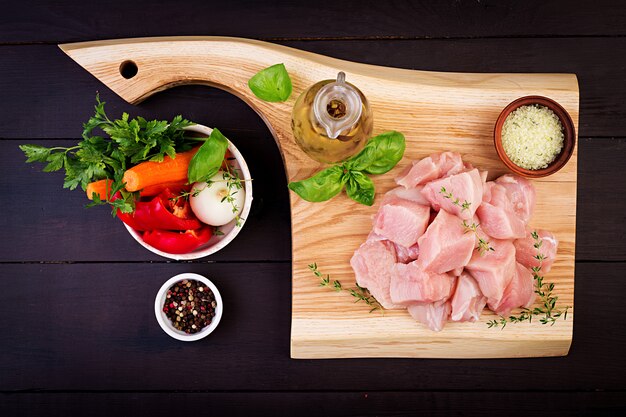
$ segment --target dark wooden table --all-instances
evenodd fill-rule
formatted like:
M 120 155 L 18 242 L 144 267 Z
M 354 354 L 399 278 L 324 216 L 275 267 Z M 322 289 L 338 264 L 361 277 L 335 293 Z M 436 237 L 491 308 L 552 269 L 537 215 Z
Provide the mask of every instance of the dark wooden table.
M 626 410 L 626 329 L 622 320 L 626 289 L 626 4 L 619 1 L 392 1 L 317 2 L 313 7 L 273 2 L 64 1 L 24 1 L 5 3 L 0 14 L 0 195 L 2 199 L 0 263 L 0 415 L 142 415 L 161 416 L 184 415 L 473 415 L 617 415 Z M 288 195 L 279 152 L 262 120 L 240 100 L 220 90 L 197 86 L 180 87 L 158 94 L 136 107 L 127 104 L 63 54 L 57 43 L 100 39 L 168 35 L 224 35 L 261 39 L 348 60 L 422 70 L 488 72 L 576 72 L 580 85 L 579 175 L 576 271 L 576 315 L 573 346 L 568 357 L 507 360 L 421 360 L 399 359 L 293 360 L 289 358 L 290 306 L 290 229 Z M 233 244 L 209 259 L 193 262 L 169 262 L 142 249 L 106 208 L 85 209 L 84 193 L 62 190 L 62 175 L 41 173 L 41 166 L 26 165 L 18 144 L 72 144 L 81 134 L 81 123 L 91 115 L 95 92 L 99 91 L 113 117 L 124 111 L 149 118 L 169 119 L 179 113 L 196 122 L 221 128 L 246 156 L 255 179 L 255 201 L 246 226 Z M 222 291 L 227 312 L 216 332 L 201 342 L 185 344 L 169 338 L 158 326 L 153 313 L 154 294 L 166 279 L 184 270 L 209 275 Z

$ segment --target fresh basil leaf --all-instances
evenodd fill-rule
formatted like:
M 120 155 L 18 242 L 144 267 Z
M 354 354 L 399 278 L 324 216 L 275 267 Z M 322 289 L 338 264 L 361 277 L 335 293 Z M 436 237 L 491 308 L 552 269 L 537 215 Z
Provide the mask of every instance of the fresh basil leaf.
M 375 187 L 373 181 L 363 173 L 358 171 L 349 171 L 345 176 L 347 177 L 346 188 L 346 192 L 349 197 L 355 201 L 368 206 L 373 205 L 375 194 Z
M 248 81 L 248 85 L 251 91 L 259 98 L 265 101 L 272 102 L 282 102 L 287 100 L 291 94 L 292 90 L 292 83 L 283 63 L 274 65 L 262 70 L 256 74 Z
M 228 139 L 217 129 L 213 129 L 209 137 L 192 158 L 188 170 L 188 179 L 189 183 L 206 181 L 216 174 L 222 165 L 226 151 L 228 147 Z
M 310 178 L 300 181 L 289 183 L 288 187 L 303 199 L 310 202 L 319 202 L 328 200 L 340 193 L 343 188 L 346 179 L 343 173 L 343 169 L 339 166 L 333 166 L 319 172 Z
M 390 131 L 381 134 L 370 139 L 364 148 L 360 153 L 348 160 L 345 164 L 348 169 L 352 171 L 362 171 L 371 174 L 377 175 L 386 173 L 390 170 L 402 159 L 406 145 L 404 135 L 396 131 Z

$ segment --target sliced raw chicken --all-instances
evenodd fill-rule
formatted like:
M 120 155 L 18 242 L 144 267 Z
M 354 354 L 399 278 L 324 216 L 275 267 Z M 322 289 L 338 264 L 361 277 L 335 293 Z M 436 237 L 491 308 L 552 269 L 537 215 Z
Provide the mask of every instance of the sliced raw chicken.
M 496 183 L 504 187 L 505 187 L 507 195 L 512 204 L 514 210 L 518 217 L 526 224 L 527 224 L 532 216 L 534 209 L 536 196 L 536 192 L 534 187 L 527 179 L 520 177 L 507 174 L 496 179 Z
M 451 315 L 450 317 L 452 321 L 469 321 L 473 322 L 478 320 L 487 302 L 487 298 L 482 293 L 476 280 L 469 274 L 465 272 L 458 277 L 454 294 L 451 299 Z
M 513 308 L 531 306 L 535 299 L 532 268 L 541 266 L 541 273 L 548 273 L 555 259 L 558 243 L 553 234 L 546 231 L 538 231 L 541 242 L 539 250 L 527 227 L 534 210 L 536 194 L 533 185 L 526 179 L 506 174 L 493 181 L 487 183 L 487 172 L 476 169 L 469 163 L 463 161 L 458 153 L 444 152 L 431 155 L 408 166 L 396 180 L 399 186 L 386 193 L 373 220 L 373 228 L 366 241 L 353 255 L 351 262 L 359 285 L 368 288 L 384 308 L 406 308 L 414 318 L 435 331 L 441 331 L 447 320 L 460 321 L 477 321 L 486 305 L 500 315 L 508 315 Z M 481 239 L 493 250 L 479 251 Z M 536 258 L 538 252 L 546 258 L 542 262 Z
M 403 264 L 399 263 L 395 265 L 392 271 L 391 285 L 390 290 L 391 299 L 394 304 L 400 304 L 405 305 L 417 302 L 432 302 L 444 299 L 449 296 L 454 281 L 450 275 L 424 272 L 418 265 L 416 261 L 408 264 Z
M 479 172 L 476 168 L 472 170 L 443 178 L 427 183 L 422 190 L 422 194 L 431 204 L 435 210 L 443 209 L 466 220 L 472 219 L 476 211 L 482 202 L 483 194 L 483 183 Z
M 484 195 L 483 201 L 476 211 L 482 230 L 489 235 L 498 239 L 516 239 L 524 237 L 526 223 L 515 213 L 513 205 L 510 201 L 505 187 L 492 182 L 488 182 L 485 187 L 490 191 Z
M 362 287 L 367 288 L 370 292 L 383 307 L 387 309 L 393 309 L 404 308 L 403 306 L 395 305 L 391 300 L 390 293 L 391 273 L 396 262 L 396 256 L 394 246 L 389 241 L 367 241 L 359 247 L 351 259 L 350 263 L 355 273 L 357 284 Z
M 474 249 L 476 239 L 474 233 L 466 233 L 465 229 L 462 224 L 462 220 L 444 210 L 440 210 L 433 222 L 429 225 L 427 230 L 424 234 L 418 241 L 420 254 L 418 260 L 419 265 L 426 271 L 438 273 L 443 273 L 448 272 L 466 265 L 472 256 Z
M 530 230 L 527 230 L 525 237 L 514 241 L 516 252 L 516 260 L 527 268 L 537 267 L 541 266 L 541 273 L 544 274 L 549 272 L 556 258 L 558 246 L 558 241 L 554 235 L 550 232 L 545 230 L 536 230 L 541 244 L 537 249 L 534 245 L 538 243 L 532 236 Z M 535 257 L 540 253 L 543 255 L 544 259 L 541 261 Z
M 449 272 L 454 276 L 458 277 L 459 276 L 463 273 L 464 269 L 463 267 L 458 267 L 460 268 L 456 268 L 453 270 Z
M 418 303 L 410 304 L 407 308 L 411 316 L 417 321 L 427 326 L 431 331 L 441 331 L 445 325 L 450 315 L 451 309 L 450 301 L 439 301 L 432 303 Z
M 428 225 L 430 214 L 430 207 L 418 204 L 414 202 L 400 198 L 395 197 L 380 208 L 374 219 L 374 224 L 373 231 L 377 234 L 397 244 L 408 248 L 417 243 L 419 237 L 423 235 Z
M 516 263 L 515 272 L 511 281 L 505 290 L 502 298 L 498 305 L 489 305 L 489 308 L 497 314 L 504 316 L 509 315 L 512 309 L 519 307 L 529 308 L 533 303 L 536 297 L 534 290 L 534 279 L 530 270 L 519 263 Z
M 507 240 L 499 240 L 482 235 L 482 239 L 488 240 L 489 244 L 494 250 L 487 250 L 482 253 L 478 250 L 474 251 L 470 260 L 465 268 L 478 282 L 481 292 L 487 297 L 490 305 L 498 305 L 503 296 L 505 289 L 512 280 L 515 269 L 515 249 L 512 242 Z
M 394 243 L 395 248 L 398 262 L 405 264 L 418 259 L 419 253 L 419 247 L 417 243 L 408 248 Z
M 439 154 L 435 154 L 414 162 L 403 171 L 396 179 L 396 183 L 406 188 L 411 188 L 448 175 L 459 173 L 465 169 L 460 154 L 452 152 L 444 152 Z
M 442 152 L 439 157 L 437 162 L 440 168 L 440 176 L 442 177 L 456 174 L 474 168 L 471 164 L 463 162 L 459 153 L 453 152 Z
M 401 186 L 395 188 L 391 190 L 385 194 L 381 203 L 381 206 L 387 203 L 392 202 L 397 198 L 412 201 L 419 204 L 423 205 L 428 206 L 430 205 L 429 201 L 422 195 L 421 191 L 423 187 L 422 185 L 411 188 L 405 188 Z
M 372 230 L 367 237 L 367 241 L 387 241 L 391 243 L 394 247 L 396 253 L 397 261 L 401 263 L 408 263 L 412 261 L 417 259 L 419 254 L 419 247 L 417 243 L 408 248 L 389 241 L 382 236 L 377 234 Z

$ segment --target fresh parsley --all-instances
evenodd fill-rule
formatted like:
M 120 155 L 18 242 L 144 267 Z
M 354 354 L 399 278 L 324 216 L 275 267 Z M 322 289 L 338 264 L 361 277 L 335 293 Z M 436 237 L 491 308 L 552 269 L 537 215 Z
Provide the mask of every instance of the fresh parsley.
M 262 70 L 253 76 L 248 82 L 248 86 L 255 96 L 265 101 L 272 102 L 284 102 L 290 97 L 292 90 L 292 83 L 284 64 L 280 63 L 269 67 Z
M 347 195 L 353 200 L 370 207 L 374 203 L 375 190 L 374 183 L 366 174 L 384 174 L 393 168 L 403 157 L 406 145 L 404 136 L 400 132 L 390 131 L 377 136 L 370 139 L 362 151 L 355 156 L 340 164 L 329 167 L 304 180 L 289 183 L 288 187 L 306 201 L 313 202 L 325 201 L 339 194 L 345 186 Z
M 171 122 L 154 120 L 148 121 L 140 116 L 132 119 L 124 112 L 121 119 L 111 120 L 107 115 L 104 109 L 105 102 L 101 102 L 97 94 L 94 115 L 83 126 L 82 140 L 75 146 L 67 147 L 46 147 L 30 144 L 24 144 L 19 146 L 27 158 L 26 163 L 36 162 L 45 163 L 44 172 L 65 170 L 64 188 L 75 189 L 79 186 L 84 190 L 90 182 L 107 178 L 113 180 L 110 195 L 120 192 L 121 197 L 114 200 L 96 198 L 88 206 L 111 203 L 114 213 L 118 210 L 132 213 L 137 194 L 125 192 L 122 180 L 126 168 L 144 161 L 162 161 L 166 154 L 174 158 L 176 153 L 191 149 L 198 140 L 206 140 L 185 136 L 184 128 L 195 124 L 176 115 Z M 96 129 L 106 135 L 93 134 Z

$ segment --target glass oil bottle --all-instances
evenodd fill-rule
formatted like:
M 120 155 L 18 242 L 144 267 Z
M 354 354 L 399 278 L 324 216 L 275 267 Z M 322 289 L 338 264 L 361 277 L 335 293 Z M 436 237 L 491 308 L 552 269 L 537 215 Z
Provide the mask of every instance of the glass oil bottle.
M 368 101 L 361 91 L 353 85 L 345 81 L 345 74 L 341 71 L 335 80 L 324 80 L 315 84 L 301 94 L 294 106 L 292 114 L 292 128 L 295 140 L 302 150 L 313 159 L 323 163 L 335 163 L 345 160 L 359 152 L 365 145 L 373 130 L 373 117 Z

